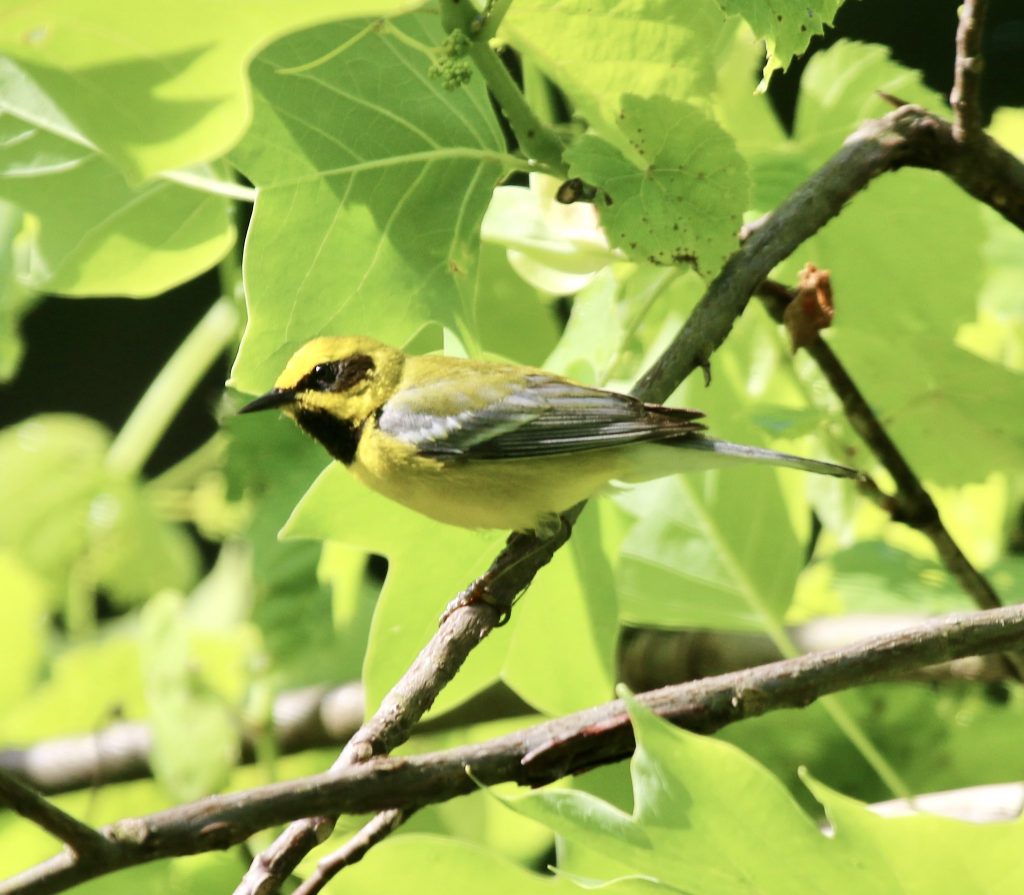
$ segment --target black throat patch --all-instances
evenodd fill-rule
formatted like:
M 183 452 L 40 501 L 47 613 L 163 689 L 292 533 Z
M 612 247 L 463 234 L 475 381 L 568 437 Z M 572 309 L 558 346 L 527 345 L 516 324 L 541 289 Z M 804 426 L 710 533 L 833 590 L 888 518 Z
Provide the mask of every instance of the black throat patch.
M 355 457 L 362 428 L 325 411 L 311 410 L 301 410 L 296 413 L 295 418 L 300 427 L 324 446 L 333 457 L 346 465 L 350 465 Z

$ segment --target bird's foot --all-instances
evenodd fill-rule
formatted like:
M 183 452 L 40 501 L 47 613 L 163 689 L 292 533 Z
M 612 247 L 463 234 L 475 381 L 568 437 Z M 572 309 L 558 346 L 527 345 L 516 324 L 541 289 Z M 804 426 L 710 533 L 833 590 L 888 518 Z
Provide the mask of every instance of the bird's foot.
M 490 570 L 470 584 L 467 588 L 458 594 L 446 607 L 439 619 L 439 626 L 443 625 L 458 610 L 479 603 L 485 603 L 495 608 L 498 613 L 498 620 L 494 627 L 500 627 L 506 624 L 511 616 L 511 606 L 506 605 L 492 594 L 489 585 L 495 576 L 490 573 L 494 570 Z

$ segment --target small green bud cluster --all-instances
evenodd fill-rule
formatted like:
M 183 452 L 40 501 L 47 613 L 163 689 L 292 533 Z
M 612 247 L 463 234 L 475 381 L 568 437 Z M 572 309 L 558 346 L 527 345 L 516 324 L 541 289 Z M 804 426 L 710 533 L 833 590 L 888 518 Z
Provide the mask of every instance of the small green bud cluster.
M 436 59 L 429 68 L 428 73 L 431 78 L 440 80 L 445 89 L 454 90 L 469 82 L 472 72 L 472 65 L 466 55 L 471 42 L 469 37 L 460 29 L 455 29 L 447 35 L 442 45 L 438 50 Z

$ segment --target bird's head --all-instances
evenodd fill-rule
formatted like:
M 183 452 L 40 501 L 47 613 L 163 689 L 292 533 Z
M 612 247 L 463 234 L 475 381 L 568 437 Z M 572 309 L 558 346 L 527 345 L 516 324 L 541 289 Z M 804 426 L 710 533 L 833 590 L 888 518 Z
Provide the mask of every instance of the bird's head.
M 349 448 L 338 444 L 351 440 L 344 437 L 345 432 L 355 434 L 369 416 L 381 407 L 397 386 L 402 373 L 404 355 L 398 350 L 369 338 L 360 336 L 319 337 L 305 344 L 293 355 L 278 378 L 273 389 L 242 407 L 240 413 L 279 408 L 294 419 L 300 426 L 319 440 L 339 459 L 350 463 Z

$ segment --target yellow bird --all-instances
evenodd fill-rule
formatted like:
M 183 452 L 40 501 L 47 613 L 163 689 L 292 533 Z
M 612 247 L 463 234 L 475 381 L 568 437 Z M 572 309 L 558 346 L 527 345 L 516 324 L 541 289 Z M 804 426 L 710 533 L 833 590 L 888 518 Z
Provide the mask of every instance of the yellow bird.
M 702 435 L 701 412 L 647 403 L 628 395 L 585 386 L 551 373 L 525 366 L 436 356 L 412 356 L 367 337 L 317 337 L 295 352 L 271 391 L 241 408 L 242 414 L 279 407 L 369 488 L 433 519 L 463 527 L 548 532 L 557 527 L 559 514 L 602 489 L 609 481 L 638 482 L 672 474 L 744 462 L 759 462 L 840 477 L 856 477 L 858 472 L 843 466 L 715 439 Z

